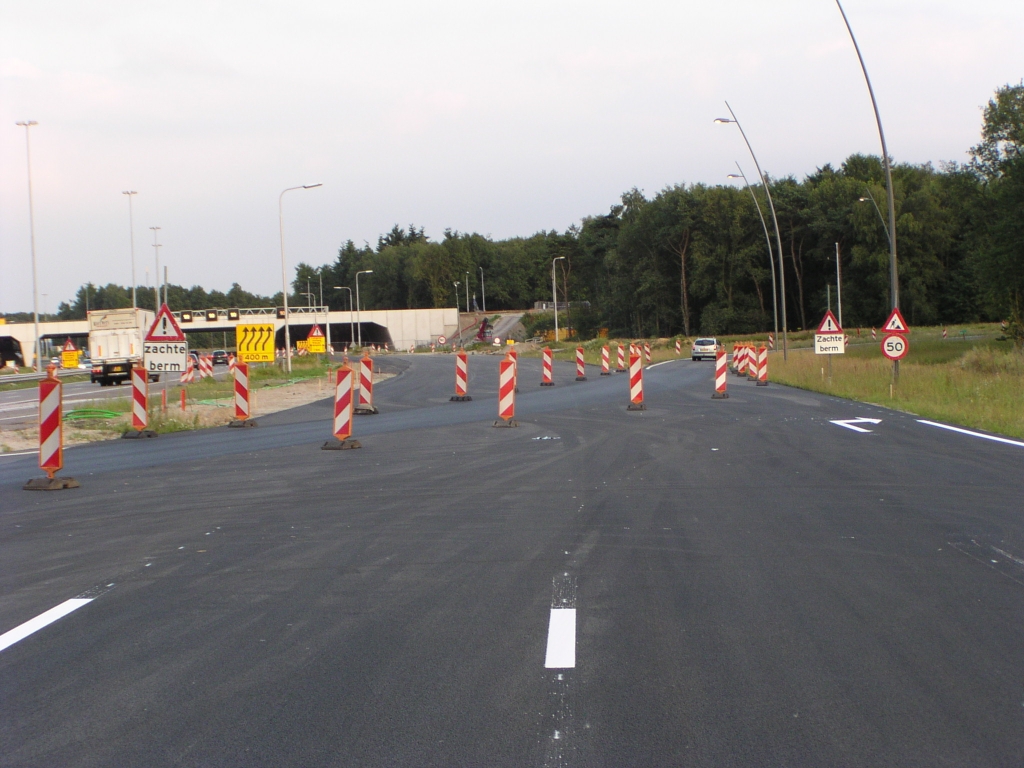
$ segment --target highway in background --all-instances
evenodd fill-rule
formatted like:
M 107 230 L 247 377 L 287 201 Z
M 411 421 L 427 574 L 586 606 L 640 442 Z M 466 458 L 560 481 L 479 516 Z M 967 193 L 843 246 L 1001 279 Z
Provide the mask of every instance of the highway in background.
M 268 416 L 253 430 L 220 429 L 82 446 L 65 451 L 65 472 L 83 487 L 54 493 L 24 493 L 20 485 L 38 474 L 33 457 L 0 457 L 0 636 L 61 605 L 77 609 L 0 651 L 0 766 L 290 766 L 1017 765 L 1024 751 L 1024 446 L 951 431 L 906 414 L 778 386 L 761 388 L 729 376 L 730 399 L 712 401 L 712 364 L 673 361 L 647 369 L 645 412 L 628 412 L 625 374 L 575 383 L 572 363 L 555 362 L 555 388 L 540 389 L 539 361 L 521 359 L 516 429 L 495 429 L 498 357 L 470 357 L 470 403 L 451 403 L 455 362 L 450 355 L 388 357 L 397 375 L 375 390 L 380 415 L 355 418 L 360 451 L 320 451 L 329 433 L 329 400 Z

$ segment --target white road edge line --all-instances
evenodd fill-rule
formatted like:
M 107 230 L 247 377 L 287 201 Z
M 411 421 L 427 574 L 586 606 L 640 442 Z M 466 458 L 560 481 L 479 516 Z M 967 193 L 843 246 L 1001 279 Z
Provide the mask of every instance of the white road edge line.
M 666 360 L 658 363 L 647 366 L 647 369 L 652 369 L 659 366 L 669 363 L 675 362 L 679 362 L 681 360 L 673 360 L 669 359 L 671 360 Z
M 576 608 L 551 608 L 545 662 L 545 668 L 554 669 L 575 668 L 576 622 Z
M 91 602 L 93 598 L 72 598 L 56 606 L 0 636 L 0 652 L 39 630 L 44 628 L 83 606 Z
M 39 450 L 32 450 L 28 451 L 0 453 L 0 458 L 20 456 L 37 454 Z
M 944 429 L 980 438 L 994 441 L 1017 446 L 1024 447 L 1024 442 L 981 433 L 953 426 L 930 421 L 926 420 L 918 419 L 919 423 Z

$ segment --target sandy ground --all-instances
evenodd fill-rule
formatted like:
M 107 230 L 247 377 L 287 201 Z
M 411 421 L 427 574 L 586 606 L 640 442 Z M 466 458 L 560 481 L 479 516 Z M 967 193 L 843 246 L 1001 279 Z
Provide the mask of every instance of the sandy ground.
M 299 406 L 330 396 L 332 386 L 324 376 L 280 387 L 268 387 L 254 391 L 253 416 L 257 417 Z M 174 422 L 182 429 L 194 429 L 225 425 L 235 417 L 231 399 L 217 401 L 224 405 L 206 405 L 189 402 L 183 412 L 178 403 L 168 404 L 167 416 L 151 410 L 151 427 L 161 421 Z M 129 414 L 119 418 L 98 420 L 91 423 L 68 421 L 64 422 L 64 445 L 69 446 L 117 437 L 129 427 Z M 38 428 L 14 429 L 0 427 L 0 453 L 29 451 L 38 449 Z M 391 378 L 395 374 L 374 372 L 374 383 Z M 151 397 L 151 402 L 159 403 L 158 399 Z M 98 402 L 96 407 L 103 407 L 102 402 Z

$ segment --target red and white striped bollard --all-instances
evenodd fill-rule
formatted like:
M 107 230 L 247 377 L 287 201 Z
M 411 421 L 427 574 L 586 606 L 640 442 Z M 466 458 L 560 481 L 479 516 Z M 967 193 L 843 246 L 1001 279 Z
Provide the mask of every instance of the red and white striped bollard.
M 132 400 L 131 429 L 122 434 L 122 438 L 134 439 L 139 438 L 152 438 L 158 436 L 155 432 L 148 429 L 148 374 L 145 368 L 140 364 L 131 368 Z
M 758 352 L 759 360 L 757 386 L 768 386 L 768 351 L 765 346 L 761 346 Z
M 62 393 L 62 384 L 56 377 L 56 367 L 50 364 L 47 368 L 47 378 L 40 381 L 39 388 L 39 465 L 48 476 L 44 478 L 33 478 L 22 487 L 26 490 L 55 490 L 80 487 L 78 482 L 72 478 L 58 478 L 54 475 L 63 468 Z
M 234 398 L 235 420 L 229 423 L 229 427 L 254 427 L 258 424 L 252 417 L 252 413 L 249 382 L 249 367 L 247 363 L 237 362 L 233 373 L 234 385 Z
M 727 375 L 728 371 L 727 360 L 727 354 L 724 348 L 718 348 L 716 355 L 715 378 L 715 390 L 711 399 L 725 399 L 729 397 L 727 390 Z
M 647 410 L 644 404 L 643 383 L 643 368 L 640 354 L 634 354 L 630 356 L 629 376 L 630 392 L 630 403 L 627 407 L 627 410 Z
M 617 345 L 617 363 L 616 372 L 621 373 L 626 371 L 625 364 L 625 346 L 621 343 Z
M 344 450 L 361 448 L 359 441 L 349 439 L 352 433 L 354 390 L 355 374 L 350 368 L 338 368 L 336 377 L 334 411 L 332 429 L 333 439 L 324 443 L 322 450 Z
M 610 367 L 610 349 L 608 345 L 602 346 L 601 367 L 600 376 L 607 376 L 611 374 Z
M 540 386 L 554 386 L 552 370 L 552 352 L 550 348 L 545 347 L 542 353 L 542 381 Z
M 455 387 L 455 395 L 450 398 L 450 401 L 463 402 L 473 400 L 467 393 L 468 389 L 468 356 L 465 350 L 460 350 L 455 357 L 456 366 Z
M 507 358 L 499 363 L 499 390 L 498 419 L 494 423 L 494 427 L 518 427 L 514 419 L 515 413 L 515 393 L 516 363 L 512 360 Z
M 585 368 L 584 351 L 583 347 L 576 347 L 576 366 L 577 370 L 576 381 L 586 381 Z
M 355 407 L 355 414 L 375 414 L 379 412 L 377 408 L 373 405 L 373 363 L 372 358 L 364 352 L 364 356 L 360 359 L 359 384 L 359 392 L 358 403 Z

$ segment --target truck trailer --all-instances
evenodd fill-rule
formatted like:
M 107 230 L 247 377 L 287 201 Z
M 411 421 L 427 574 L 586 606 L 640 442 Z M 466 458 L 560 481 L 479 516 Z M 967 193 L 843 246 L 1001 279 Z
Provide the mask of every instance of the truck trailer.
M 108 310 L 96 310 L 88 312 L 89 330 L 89 352 L 92 363 L 90 380 L 103 386 L 117 385 L 129 380 L 132 367 L 142 361 L 143 343 L 143 327 L 152 313 L 137 309 L 127 308 Z M 158 380 L 158 375 L 150 374 L 150 381 Z

